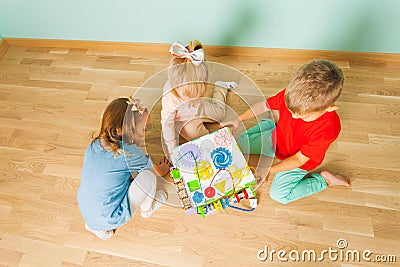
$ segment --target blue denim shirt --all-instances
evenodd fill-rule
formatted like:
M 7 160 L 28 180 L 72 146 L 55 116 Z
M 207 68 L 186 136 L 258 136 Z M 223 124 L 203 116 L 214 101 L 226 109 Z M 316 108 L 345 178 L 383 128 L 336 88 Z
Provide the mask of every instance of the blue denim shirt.
M 93 230 L 109 230 L 117 228 L 126 223 L 131 217 L 128 190 L 131 182 L 130 178 L 132 173 L 141 171 L 146 169 L 150 171 L 153 167 L 150 157 L 146 155 L 135 145 L 130 145 L 120 142 L 120 146 L 127 154 L 118 154 L 116 158 L 111 151 L 107 151 L 102 148 L 99 141 L 95 140 L 86 150 L 84 157 L 84 161 L 82 170 L 81 183 L 79 188 L 77 197 L 80 210 L 89 228 Z

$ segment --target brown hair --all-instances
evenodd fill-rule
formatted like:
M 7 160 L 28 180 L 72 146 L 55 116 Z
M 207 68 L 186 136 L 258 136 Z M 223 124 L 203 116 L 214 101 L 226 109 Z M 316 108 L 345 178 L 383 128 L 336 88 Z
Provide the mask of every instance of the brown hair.
M 207 88 L 208 72 L 208 68 L 205 62 L 203 62 L 198 66 L 191 63 L 190 59 L 184 58 L 173 57 L 170 62 L 170 67 L 168 71 L 168 78 L 171 85 L 173 89 L 171 92 L 176 96 L 182 95 L 186 96 L 190 98 L 198 98 L 204 96 Z M 197 40 L 193 40 L 185 47 L 190 51 L 194 51 L 199 49 L 203 49 L 203 45 Z
M 312 60 L 299 68 L 287 87 L 285 94 L 285 100 L 287 107 L 290 111 L 299 115 L 303 115 L 312 112 L 317 112 L 325 110 L 337 100 L 341 93 L 344 81 L 344 77 L 340 68 L 333 63 L 326 60 Z
M 135 122 L 139 121 L 148 115 L 147 108 L 142 115 L 139 111 L 132 111 L 132 105 L 128 103 L 128 98 L 119 98 L 112 101 L 106 108 L 103 113 L 102 120 L 101 129 L 97 136 L 93 137 L 92 144 L 95 140 L 99 140 L 101 145 L 105 150 L 113 152 L 115 157 L 119 153 L 124 154 L 120 146 L 119 141 L 129 144 L 134 144 L 135 140 Z

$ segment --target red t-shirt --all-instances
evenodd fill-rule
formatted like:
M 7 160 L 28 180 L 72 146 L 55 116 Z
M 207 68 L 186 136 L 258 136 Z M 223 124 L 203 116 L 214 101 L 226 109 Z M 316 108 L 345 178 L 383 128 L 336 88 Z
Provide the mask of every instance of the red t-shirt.
M 266 99 L 267 107 L 273 110 L 279 110 L 279 120 L 275 130 L 276 132 L 276 143 L 275 154 L 278 159 L 283 160 L 299 152 L 311 159 L 299 168 L 307 170 L 312 170 L 321 164 L 324 158 L 325 153 L 329 146 L 339 135 L 341 128 L 339 117 L 336 111 L 331 112 L 327 112 L 315 121 L 307 122 L 301 119 L 294 119 L 291 113 L 286 106 L 284 98 L 285 89 L 274 96 Z

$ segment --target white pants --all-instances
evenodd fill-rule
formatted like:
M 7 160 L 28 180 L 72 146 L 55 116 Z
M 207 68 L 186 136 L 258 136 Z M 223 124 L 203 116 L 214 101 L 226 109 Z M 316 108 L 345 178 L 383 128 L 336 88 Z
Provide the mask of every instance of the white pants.
M 149 211 L 151 208 L 153 203 L 156 190 L 156 177 L 151 171 L 147 170 L 143 170 L 137 175 L 131 183 L 128 190 L 128 195 L 130 203 L 130 209 L 132 217 L 140 206 L 140 210 L 144 212 Z

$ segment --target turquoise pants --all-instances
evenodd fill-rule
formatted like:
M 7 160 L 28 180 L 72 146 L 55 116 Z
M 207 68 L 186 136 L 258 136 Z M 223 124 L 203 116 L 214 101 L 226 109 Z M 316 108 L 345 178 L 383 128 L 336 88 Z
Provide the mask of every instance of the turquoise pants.
M 311 173 L 308 175 L 308 171 L 298 168 L 290 170 L 276 173 L 272 182 L 270 193 L 271 198 L 278 202 L 285 204 L 314 194 L 326 189 L 327 185 L 322 175 L 318 173 Z M 272 157 L 274 156 L 274 147 L 272 139 L 272 134 L 276 124 L 271 120 L 265 119 L 239 136 L 238 140 L 238 144 L 243 153 L 252 154 L 261 154 Z

